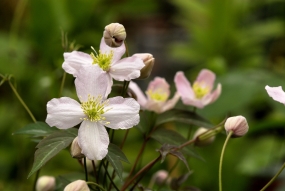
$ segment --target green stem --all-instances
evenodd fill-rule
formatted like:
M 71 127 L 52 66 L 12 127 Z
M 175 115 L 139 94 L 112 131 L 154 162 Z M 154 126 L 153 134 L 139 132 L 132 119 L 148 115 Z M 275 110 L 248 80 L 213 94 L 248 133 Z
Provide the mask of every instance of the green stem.
M 99 188 L 103 191 L 106 191 L 103 187 L 96 183 L 92 182 L 85 182 L 90 185 L 94 185 Z
M 92 160 L 92 165 L 94 174 L 95 182 L 97 177 L 96 176 L 96 166 L 94 160 Z
M 283 170 L 285 167 L 285 161 L 282 166 L 273 178 L 259 191 L 263 191 L 269 186 L 270 186 L 279 175 Z
M 35 178 L 33 187 L 33 191 L 36 191 L 36 186 L 39 175 L 40 171 L 39 169 L 36 173 L 36 177 Z
M 84 157 L 84 163 L 85 175 L 85 179 L 87 183 L 88 181 L 88 174 L 87 170 L 86 157 Z
M 223 146 L 220 158 L 219 171 L 219 191 L 222 191 L 222 170 L 223 158 L 226 146 L 230 138 L 233 133 L 233 131 L 230 131 L 228 134 Z
M 63 89 L 65 82 L 66 76 L 66 72 L 64 72 L 63 75 L 61 84 L 59 94 L 59 98 L 62 94 Z
M 20 95 L 19 95 L 17 91 L 11 82 L 10 79 L 8 81 L 11 88 L 18 99 L 23 106 L 26 110 L 34 122 L 36 123 L 36 120 L 32 113 L 29 109 L 28 107 L 22 99 Z
M 106 171 L 106 173 L 105 173 L 108 177 L 111 182 L 111 185 L 113 185 L 117 191 L 119 191 L 119 190 L 115 183 L 114 183 L 112 178 L 107 170 L 107 166 L 105 166 L 104 162 L 103 165 L 105 167 Z

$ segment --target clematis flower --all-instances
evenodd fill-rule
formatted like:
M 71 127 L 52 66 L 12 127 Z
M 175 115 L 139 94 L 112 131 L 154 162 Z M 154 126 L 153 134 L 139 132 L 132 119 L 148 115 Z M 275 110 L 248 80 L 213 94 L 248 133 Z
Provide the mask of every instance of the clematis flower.
M 249 128 L 246 118 L 242 116 L 235 116 L 233 117 L 229 117 L 226 121 L 224 126 L 227 133 L 230 133 L 228 132 L 233 131 L 233 137 L 240 137 L 246 134 L 247 133 Z
M 91 66 L 81 67 L 78 73 L 79 74 L 75 81 L 76 90 L 80 103 L 68 97 L 64 97 L 57 99 L 54 98 L 47 103 L 47 116 L 46 121 L 50 126 L 54 126 L 60 129 L 67 129 L 81 123 L 78 133 L 78 143 L 84 155 L 91 160 L 100 160 L 104 158 L 108 151 L 109 139 L 108 134 L 104 126 L 114 129 L 128 129 L 138 124 L 139 120 L 139 111 L 140 107 L 137 101 L 132 98 L 115 97 L 107 99 L 107 95 L 106 93 L 108 86 L 107 78 L 103 71 L 96 65 L 89 65 Z
M 178 101 L 180 97 L 178 93 L 175 93 L 174 97 L 172 99 L 168 99 L 170 95 L 169 85 L 164 78 L 156 77 L 154 80 L 149 83 L 146 93 L 147 97 L 146 97 L 136 83 L 131 81 L 129 85 L 129 88 L 136 94 L 138 103 L 140 104 L 142 108 L 148 110 L 153 111 L 157 113 L 162 113 L 173 108 Z
M 281 102 L 279 103 L 285 104 L 285 92 L 283 91 L 281 86 L 275 87 L 266 86 L 265 88 L 270 97 L 271 97 L 276 101 Z
M 221 92 L 221 84 L 218 84 L 216 90 L 212 91 L 215 79 L 215 74 L 209 70 L 205 69 L 203 69 L 199 74 L 192 86 L 185 76 L 183 72 L 177 72 L 174 79 L 177 90 L 179 93 L 181 97 L 182 101 L 185 105 L 191 105 L 198 108 L 202 108 L 207 105 L 215 101 L 219 96 Z
M 144 66 L 143 60 L 135 56 L 129 57 L 121 59 L 124 54 L 126 49 L 124 44 L 117 48 L 113 48 L 105 44 L 104 37 L 101 40 L 99 53 L 95 52 L 90 54 L 90 55 L 83 52 L 77 51 L 72 52 L 64 53 L 64 61 L 62 66 L 64 70 L 68 73 L 73 75 L 74 77 L 78 77 L 78 72 L 81 66 L 98 65 L 104 72 L 108 77 L 108 81 L 109 87 L 111 87 L 113 83 L 112 78 L 119 81 L 125 81 L 123 80 L 129 81 L 132 79 L 137 79 L 140 75 L 140 71 Z M 112 90 L 109 88 L 107 93 Z

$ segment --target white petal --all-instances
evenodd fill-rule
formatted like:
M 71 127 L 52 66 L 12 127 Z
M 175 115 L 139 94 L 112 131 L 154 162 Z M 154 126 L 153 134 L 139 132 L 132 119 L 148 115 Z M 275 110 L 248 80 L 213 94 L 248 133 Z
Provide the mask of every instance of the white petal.
M 98 65 L 89 65 L 91 66 L 87 66 L 81 67 L 81 68 L 75 81 L 76 88 L 77 94 L 81 102 L 89 100 L 88 99 L 88 95 L 94 96 L 95 98 L 100 95 L 103 97 L 105 96 L 108 88 L 110 89 L 109 85 L 110 85 L 108 74 L 101 69 Z
M 272 87 L 266 86 L 265 88 L 270 97 L 272 97 L 274 100 L 279 102 L 285 104 L 285 92 L 283 91 L 281 86 L 276 87 Z
M 144 66 L 144 64 L 142 60 L 135 56 L 131 56 L 133 57 L 130 57 L 122 59 L 119 61 L 112 64 L 110 69 L 109 72 L 110 74 L 115 80 L 122 81 L 126 80 L 129 81 L 132 79 L 135 79 L 139 77 L 140 75 L 140 71 Z
M 139 87 L 135 82 L 131 81 L 130 80 L 129 88 L 135 93 L 138 103 L 143 107 L 145 107 L 145 105 L 147 101 L 146 97 Z
M 108 99 L 109 103 L 109 105 L 105 107 L 106 111 L 102 116 L 106 117 L 106 121 L 111 123 L 105 124 L 104 125 L 110 128 L 115 129 L 127 129 L 132 127 L 138 124 L 139 122 L 139 114 L 140 106 L 137 101 L 132 98 L 125 98 L 118 96 L 113 98 Z
M 70 128 L 78 124 L 82 121 L 81 119 L 85 117 L 85 115 L 82 110 L 80 104 L 76 101 L 70 98 L 66 97 L 62 97 L 62 98 L 50 100 L 47 104 L 47 112 L 48 114 L 45 122 L 51 126 L 54 126 L 60 129 L 65 129 Z
M 78 134 L 78 142 L 83 154 L 90 160 L 101 160 L 106 156 L 108 152 L 109 138 L 108 134 L 105 128 L 102 124 L 96 122 L 84 121 L 83 121 L 79 129 Z
M 73 75 L 75 77 L 76 77 L 79 70 L 82 65 L 91 65 L 93 61 L 90 55 L 83 52 L 78 51 L 74 51 L 72 52 L 68 52 L 64 53 L 64 61 L 62 67 L 65 71 L 66 72 Z
M 112 52 L 113 50 L 113 56 L 112 63 L 115 62 L 116 62 L 121 59 L 121 57 L 125 54 L 126 48 L 124 42 L 120 47 L 114 48 L 113 48 L 109 46 L 105 43 L 104 38 L 102 37 L 100 45 L 100 49 L 101 53 L 105 53 L 109 54 L 111 50 Z

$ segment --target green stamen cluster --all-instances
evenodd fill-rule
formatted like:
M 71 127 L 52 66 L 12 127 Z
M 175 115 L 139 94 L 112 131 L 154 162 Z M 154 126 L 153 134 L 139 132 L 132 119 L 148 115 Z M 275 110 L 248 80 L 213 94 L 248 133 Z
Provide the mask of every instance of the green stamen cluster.
M 100 68 L 104 70 L 104 71 L 108 71 L 110 68 L 111 63 L 112 61 L 113 55 L 113 51 L 110 52 L 110 54 L 102 54 L 100 50 L 98 55 L 96 52 L 96 57 L 92 52 L 91 54 L 92 60 L 93 58 L 93 63 L 91 64 L 98 64 Z
M 94 122 L 105 120 L 105 117 L 101 116 L 107 111 L 104 111 L 104 106 L 105 106 L 109 103 L 106 101 L 102 102 L 102 96 L 98 96 L 97 98 L 92 97 L 89 95 L 88 94 L 88 99 L 86 102 L 82 102 L 81 104 L 81 108 L 82 108 L 84 113 L 88 116 L 88 118 L 84 118 L 84 120 L 96 121 Z
M 156 101 L 162 101 L 160 102 L 165 101 L 166 101 L 168 97 L 167 93 L 162 91 L 161 89 L 158 89 L 154 91 L 150 90 L 149 89 L 146 93 L 149 97 L 149 98 Z
M 197 82 L 196 81 L 193 85 L 193 87 L 192 87 L 194 92 L 196 96 L 196 98 L 200 99 L 204 97 L 205 95 L 209 93 L 209 88 L 207 86 L 203 86 Z

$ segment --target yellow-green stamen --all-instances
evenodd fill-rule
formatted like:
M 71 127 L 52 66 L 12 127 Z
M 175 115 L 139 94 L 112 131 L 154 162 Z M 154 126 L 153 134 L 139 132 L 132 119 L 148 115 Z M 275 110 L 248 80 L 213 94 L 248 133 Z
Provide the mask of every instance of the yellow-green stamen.
M 111 68 L 110 67 L 113 57 L 113 51 L 112 51 L 108 54 L 103 54 L 100 50 L 98 55 L 95 51 L 96 55 L 93 54 L 95 53 L 92 53 L 90 54 L 93 60 L 93 63 L 91 64 L 98 64 L 100 68 L 101 68 L 105 71 L 107 71 Z
M 149 90 L 145 93 L 149 96 L 149 98 L 155 101 L 157 101 L 162 102 L 167 100 L 168 96 L 166 92 L 162 92 L 164 91 L 161 89 L 155 89 L 157 90 L 152 91 L 154 90 Z
M 194 92 L 196 96 L 196 98 L 200 99 L 204 97 L 205 95 L 209 93 L 210 89 L 209 91 L 209 88 L 202 83 L 195 82 L 193 85 L 193 87 L 192 87 Z

